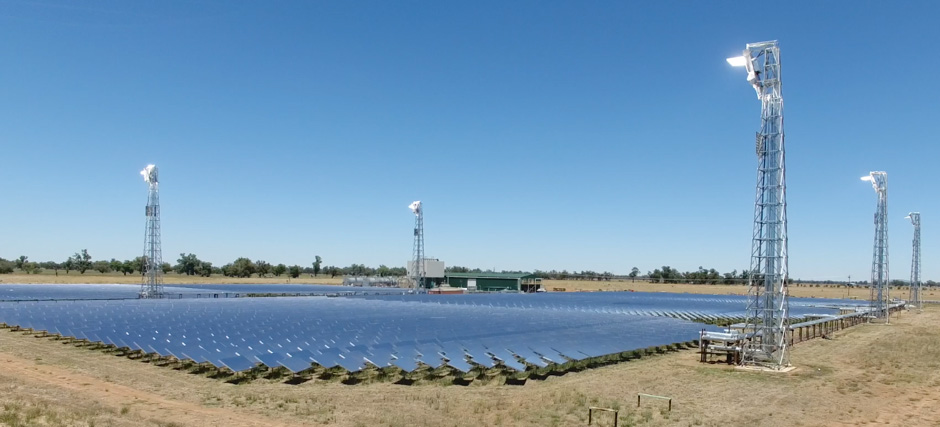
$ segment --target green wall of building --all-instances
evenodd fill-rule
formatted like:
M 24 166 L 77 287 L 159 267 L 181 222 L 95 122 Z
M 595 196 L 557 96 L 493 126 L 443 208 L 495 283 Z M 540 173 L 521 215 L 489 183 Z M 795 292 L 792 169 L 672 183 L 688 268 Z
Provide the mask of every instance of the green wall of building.
M 518 290 L 518 279 L 485 278 L 477 278 L 476 281 L 477 291 L 483 291 Z M 467 288 L 469 278 L 457 277 L 449 277 L 448 281 L 451 287 Z

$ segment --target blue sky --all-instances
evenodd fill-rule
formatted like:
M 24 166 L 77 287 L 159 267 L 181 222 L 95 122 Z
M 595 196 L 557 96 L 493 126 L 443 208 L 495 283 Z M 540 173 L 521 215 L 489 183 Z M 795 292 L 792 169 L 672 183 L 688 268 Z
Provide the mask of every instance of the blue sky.
M 150 162 L 160 166 L 164 258 L 173 262 L 184 251 L 221 265 L 239 256 L 307 266 L 317 254 L 328 264 L 404 265 L 411 253 L 411 200 L 425 201 L 427 252 L 452 265 L 502 269 L 588 269 L 621 273 L 670 265 L 684 271 L 702 266 L 727 271 L 748 267 L 756 165 L 752 138 L 759 125 L 760 105 L 741 70 L 729 67 L 723 59 L 739 54 L 746 43 L 775 39 L 781 42 L 786 119 L 791 277 L 820 279 L 867 278 L 870 270 L 875 192 L 858 178 L 872 170 L 888 171 L 892 278 L 909 279 L 912 228 L 903 217 L 911 210 L 922 211 L 924 279 L 940 279 L 936 195 L 938 84 L 930 71 L 940 67 L 936 2 L 790 2 L 772 16 L 732 2 L 234 2 L 228 1 L 90 2 L 0 0 L 0 183 L 0 257 L 62 260 L 83 247 L 97 258 L 131 258 L 142 253 L 146 186 L 137 172 Z

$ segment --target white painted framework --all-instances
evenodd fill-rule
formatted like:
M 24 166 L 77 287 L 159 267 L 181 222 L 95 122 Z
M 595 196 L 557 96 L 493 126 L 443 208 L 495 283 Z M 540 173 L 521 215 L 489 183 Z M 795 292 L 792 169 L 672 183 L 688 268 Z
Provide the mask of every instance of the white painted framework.
M 888 223 L 887 218 L 887 173 L 882 171 L 871 171 L 868 176 L 862 177 L 862 180 L 870 182 L 878 197 L 874 219 L 875 231 L 873 247 L 873 255 L 871 275 L 870 312 L 874 319 L 889 323 L 889 286 L 890 282 L 889 273 Z
M 777 40 L 747 44 L 742 56 L 728 59 L 729 65 L 744 66 L 747 72 L 747 81 L 754 88 L 761 103 L 761 127 L 756 134 L 755 147 L 758 163 L 750 268 L 748 278 L 748 298 L 745 325 L 749 338 L 742 349 L 741 364 L 779 370 L 789 366 L 788 333 L 789 329 L 788 282 L 788 249 L 784 125 L 780 51 Z
M 156 165 L 149 165 L 140 173 L 148 184 L 148 200 L 145 210 L 146 221 L 145 230 L 145 239 L 142 268 L 143 272 L 143 277 L 139 297 L 144 298 L 163 298 L 165 295 L 163 287 L 162 253 L 161 242 L 160 213 L 158 171 Z
M 423 205 L 421 201 L 415 201 L 409 207 L 415 215 L 414 236 L 412 262 L 415 267 L 411 270 L 412 287 L 417 291 L 423 286 L 426 275 L 426 267 L 424 262 L 424 240 L 423 217 Z
M 922 298 L 921 294 L 922 288 L 920 266 L 921 268 L 921 220 L 919 212 L 911 212 L 906 218 L 910 220 L 914 228 L 912 262 L 910 288 L 909 302 L 915 309 L 922 309 Z

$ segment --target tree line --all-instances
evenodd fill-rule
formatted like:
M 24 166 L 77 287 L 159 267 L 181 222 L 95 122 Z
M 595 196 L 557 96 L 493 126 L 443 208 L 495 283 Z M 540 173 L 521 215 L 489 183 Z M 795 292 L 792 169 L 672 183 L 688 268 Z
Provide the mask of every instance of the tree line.
M 217 267 L 210 262 L 199 259 L 197 255 L 181 253 L 175 265 L 165 262 L 161 264 L 161 269 L 165 274 L 174 272 L 181 275 L 209 277 L 213 275 L 241 278 L 279 276 L 286 275 L 294 279 L 308 273 L 314 277 L 325 275 L 332 277 L 349 275 L 356 276 L 385 276 L 390 277 L 406 275 L 406 269 L 402 267 L 389 267 L 381 264 L 378 268 L 367 267 L 363 264 L 353 264 L 347 267 L 325 266 L 321 256 L 317 255 L 309 266 L 275 264 L 262 260 L 252 260 L 246 257 L 240 257 L 229 263 Z M 61 262 L 50 261 L 40 262 L 30 261 L 28 256 L 23 255 L 13 260 L 0 259 L 0 274 L 10 274 L 18 271 L 28 274 L 38 274 L 44 271 L 53 271 L 57 274 L 62 269 L 67 275 L 74 271 L 84 274 L 88 271 L 96 271 L 103 274 L 114 272 L 125 274 L 144 274 L 147 266 L 146 258 L 142 256 L 131 260 L 93 260 L 87 249 L 83 249 Z
M 174 272 L 181 275 L 209 277 L 213 275 L 241 278 L 279 276 L 286 275 L 294 279 L 306 274 L 316 277 L 322 275 L 331 277 L 342 276 L 369 276 L 392 277 L 406 276 L 406 267 L 389 267 L 383 264 L 375 268 L 356 263 L 343 267 L 324 265 L 321 256 L 315 256 L 313 262 L 308 266 L 277 264 L 241 257 L 222 266 L 215 266 L 210 262 L 201 260 L 194 254 L 181 253 L 176 265 L 165 262 L 160 267 L 165 274 Z M 655 283 L 721 284 L 737 284 L 748 283 L 749 271 L 745 269 L 722 273 L 713 268 L 707 269 L 701 266 L 697 270 L 682 272 L 669 266 L 662 266 L 642 275 L 636 266 L 626 275 L 588 270 L 576 271 L 560 270 L 535 270 L 532 274 L 541 279 L 603 281 L 640 279 Z M 44 271 L 63 271 L 67 274 L 75 270 L 82 274 L 89 270 L 101 273 L 145 274 L 146 260 L 143 256 L 130 260 L 93 260 L 87 249 L 82 249 L 62 262 L 47 261 L 43 262 L 34 262 L 24 255 L 12 260 L 0 259 L 0 274 L 9 274 L 18 270 L 27 274 L 38 274 Z M 446 267 L 445 272 L 462 273 L 493 273 L 497 271 L 457 266 Z M 796 279 L 797 283 L 844 284 L 840 281 L 817 281 Z M 909 282 L 895 279 L 891 281 L 891 286 L 906 286 Z M 929 280 L 922 283 L 927 286 L 937 286 L 936 282 Z M 498 273 L 528 273 L 521 271 L 503 270 Z M 857 285 L 867 285 L 866 281 L 858 281 Z M 789 283 L 795 282 L 791 277 Z

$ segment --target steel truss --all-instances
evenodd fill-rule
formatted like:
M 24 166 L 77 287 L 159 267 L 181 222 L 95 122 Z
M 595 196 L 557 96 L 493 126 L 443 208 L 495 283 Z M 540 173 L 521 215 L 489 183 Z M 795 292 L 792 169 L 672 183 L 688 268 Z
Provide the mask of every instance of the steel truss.
M 914 227 L 912 265 L 910 287 L 909 303 L 917 309 L 922 309 L 922 304 L 921 293 L 922 287 L 920 270 L 921 262 L 921 222 L 920 213 L 916 212 L 912 212 L 907 217 L 911 222 Z
M 424 259 L 424 240 L 423 217 L 423 204 L 419 201 L 415 201 L 409 207 L 415 214 L 414 237 L 412 260 L 413 265 L 411 273 L 412 279 L 412 286 L 416 291 L 422 288 L 424 285 L 426 275 Z
M 878 200 L 874 217 L 875 232 L 873 248 L 873 257 L 871 275 L 871 285 L 870 310 L 873 318 L 889 323 L 889 261 L 887 207 L 887 173 L 882 171 L 874 171 L 862 179 L 871 182 L 874 189 L 878 196 Z
M 145 211 L 146 220 L 144 249 L 142 270 L 144 271 L 140 294 L 140 298 L 161 298 L 165 297 L 163 286 L 162 254 L 161 241 L 158 171 L 154 165 L 150 165 L 141 172 L 149 186 L 148 199 Z
M 751 338 L 743 345 L 741 364 L 777 369 L 789 366 L 788 341 L 787 336 L 789 327 L 787 282 L 788 278 L 788 251 L 784 124 L 780 51 L 777 41 L 747 44 L 743 54 L 748 75 L 748 81 L 754 88 L 762 105 L 760 130 L 756 135 L 755 145 L 758 162 L 758 168 L 754 214 L 751 260 L 748 281 L 748 296 L 745 325 L 745 330 Z

